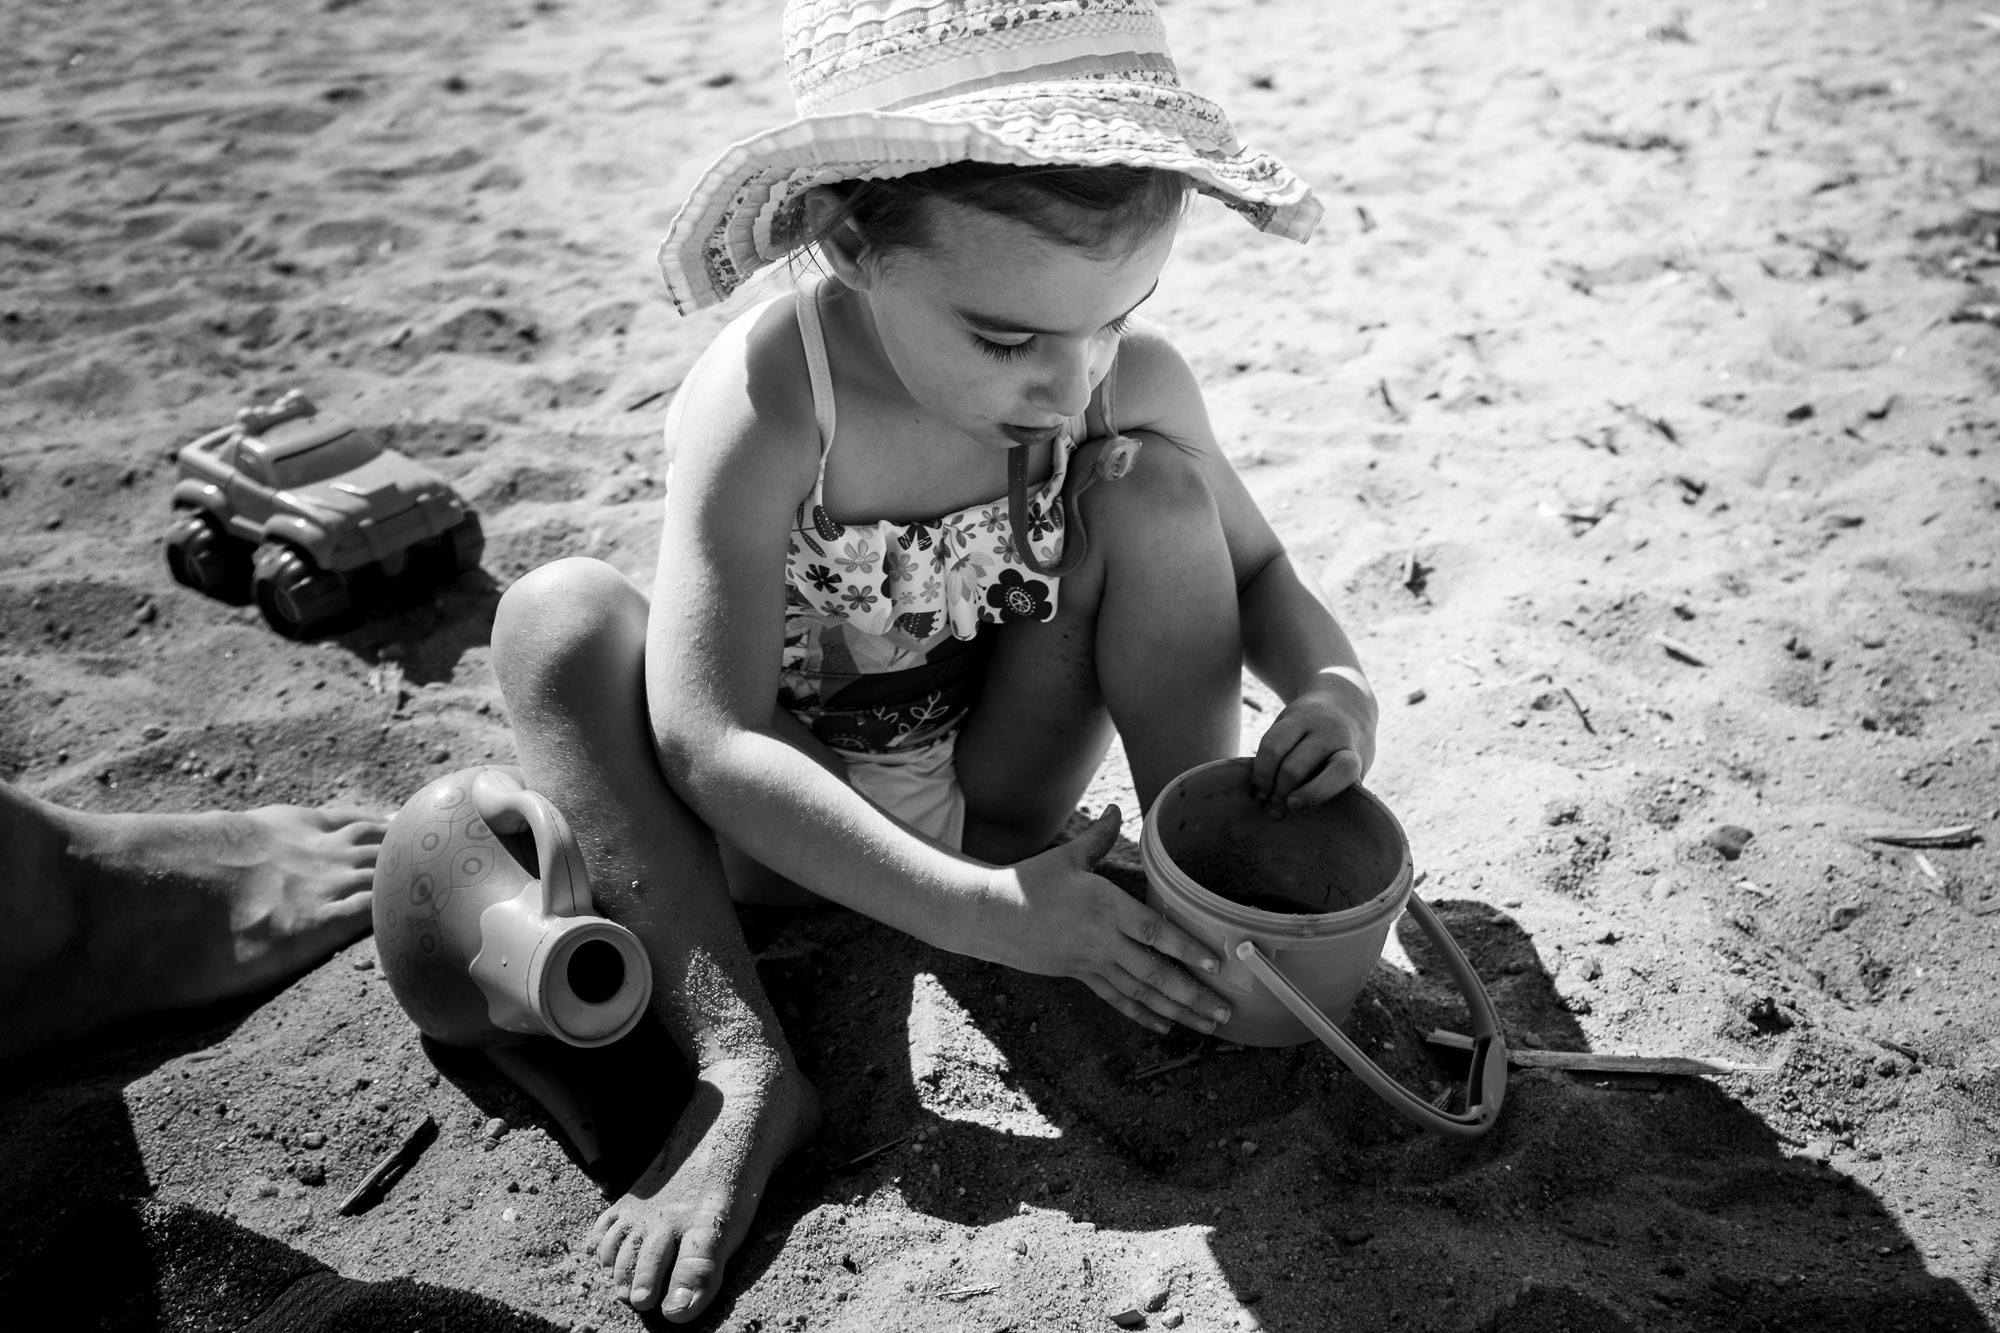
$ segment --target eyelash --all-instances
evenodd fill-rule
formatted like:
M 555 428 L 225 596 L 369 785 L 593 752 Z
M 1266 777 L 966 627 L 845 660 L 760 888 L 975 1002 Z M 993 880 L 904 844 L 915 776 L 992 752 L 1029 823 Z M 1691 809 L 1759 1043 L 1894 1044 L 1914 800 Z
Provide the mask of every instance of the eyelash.
M 1018 344 L 1004 344 L 996 343 L 975 334 L 973 338 L 974 343 L 983 354 L 997 361 L 1010 362 L 1026 356 L 1034 345 L 1034 337 L 1029 338 Z M 1105 326 L 1105 330 L 1114 336 L 1122 336 L 1128 326 L 1131 315 L 1127 313 Z

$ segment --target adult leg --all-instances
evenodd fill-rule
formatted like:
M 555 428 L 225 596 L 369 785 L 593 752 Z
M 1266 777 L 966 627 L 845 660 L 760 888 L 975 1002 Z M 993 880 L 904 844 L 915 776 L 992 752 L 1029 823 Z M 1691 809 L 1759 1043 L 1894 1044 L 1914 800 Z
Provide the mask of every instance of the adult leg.
M 94 814 L 56 806 L 0 782 L 0 1062 L 45 1050 L 126 1017 L 210 1003 L 260 989 L 299 973 L 369 931 L 373 866 L 387 824 L 358 810 L 271 806 L 250 811 L 179 814 Z
M 668 788 L 657 763 L 643 687 L 646 600 L 621 574 L 598 561 L 571 558 L 535 570 L 508 590 L 497 611 L 492 641 L 497 672 L 528 783 L 561 810 L 580 843 L 597 909 L 634 931 L 646 950 L 653 972 L 653 1012 L 696 1066 L 696 1094 L 659 1155 L 628 1193 L 602 1214 L 593 1233 L 601 1262 L 614 1268 L 619 1295 L 641 1310 L 658 1306 L 675 1322 L 696 1318 L 718 1291 L 722 1267 L 741 1244 L 770 1174 L 784 1157 L 818 1131 L 818 1098 L 799 1071 L 760 984 L 736 920 L 714 835 Z
M 957 749 L 959 776 L 968 801 L 966 851 L 988 860 L 1010 864 L 1042 850 L 1059 831 L 1102 760 L 1114 725 L 1128 753 L 1142 810 L 1179 772 L 1237 752 L 1242 653 L 1234 577 L 1215 502 L 1196 460 L 1165 440 L 1153 437 L 1126 478 L 1093 486 L 1080 501 L 1090 541 L 1086 562 L 1061 582 L 1057 616 L 1052 621 L 1001 626 L 979 700 L 966 723 Z M 1072 475 L 1081 476 L 1094 457 L 1094 445 L 1074 460 Z

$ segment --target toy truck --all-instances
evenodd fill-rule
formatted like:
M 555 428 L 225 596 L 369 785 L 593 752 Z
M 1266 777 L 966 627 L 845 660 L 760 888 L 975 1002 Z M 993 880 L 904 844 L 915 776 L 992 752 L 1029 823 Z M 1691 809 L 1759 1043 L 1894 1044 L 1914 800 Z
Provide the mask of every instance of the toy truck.
M 382 579 L 427 578 L 441 583 L 477 566 L 485 543 L 479 518 L 447 482 L 424 466 L 380 444 L 363 428 L 321 416 L 296 389 L 268 406 L 239 411 L 235 422 L 179 448 L 166 555 L 173 578 L 185 585 L 237 605 L 253 599 L 273 628 L 287 637 L 301 638 L 345 620 L 355 608 L 355 588 Z

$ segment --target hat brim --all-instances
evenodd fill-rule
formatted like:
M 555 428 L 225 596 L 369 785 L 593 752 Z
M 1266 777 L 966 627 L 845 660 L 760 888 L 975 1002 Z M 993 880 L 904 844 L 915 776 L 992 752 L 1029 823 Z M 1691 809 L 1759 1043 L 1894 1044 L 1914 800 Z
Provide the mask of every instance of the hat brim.
M 1143 166 L 1180 172 L 1263 231 L 1303 242 L 1324 211 L 1305 183 L 1275 158 L 1242 146 L 1216 105 L 1183 89 L 1149 84 L 1103 82 L 1081 91 L 1075 83 L 1013 85 L 999 95 L 977 94 L 890 112 L 862 111 L 804 117 L 734 144 L 704 173 L 673 220 L 659 252 L 659 264 L 675 305 L 684 313 L 724 301 L 755 272 L 805 244 L 802 197 L 812 187 L 846 180 L 891 178 L 963 161 L 1011 165 Z

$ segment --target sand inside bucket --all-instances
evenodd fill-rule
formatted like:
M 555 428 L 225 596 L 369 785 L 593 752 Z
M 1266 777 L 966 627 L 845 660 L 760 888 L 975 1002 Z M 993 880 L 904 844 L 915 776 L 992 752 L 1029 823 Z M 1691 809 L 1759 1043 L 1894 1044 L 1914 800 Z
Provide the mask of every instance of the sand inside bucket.
M 1286 914 L 1320 914 L 1342 911 L 1369 901 L 1385 887 L 1376 875 L 1366 873 L 1331 840 L 1258 836 L 1233 822 L 1219 830 L 1210 842 L 1174 853 L 1173 862 L 1185 875 L 1216 895 L 1257 910 Z

